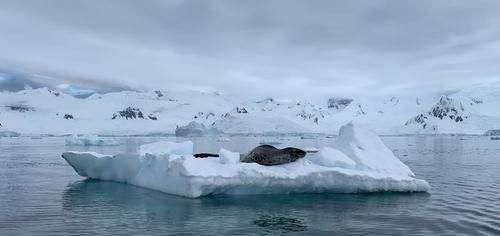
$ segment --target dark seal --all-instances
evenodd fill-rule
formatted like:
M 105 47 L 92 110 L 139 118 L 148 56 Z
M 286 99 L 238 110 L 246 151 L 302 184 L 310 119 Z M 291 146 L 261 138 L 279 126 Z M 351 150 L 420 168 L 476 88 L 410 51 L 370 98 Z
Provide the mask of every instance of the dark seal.
M 294 162 L 299 159 L 305 157 L 306 152 L 300 149 L 296 148 L 289 147 L 282 149 L 277 149 L 276 147 L 269 145 L 262 145 L 255 148 L 245 155 L 240 155 L 240 161 L 243 162 L 250 163 L 254 162 L 266 166 L 279 165 L 287 163 Z

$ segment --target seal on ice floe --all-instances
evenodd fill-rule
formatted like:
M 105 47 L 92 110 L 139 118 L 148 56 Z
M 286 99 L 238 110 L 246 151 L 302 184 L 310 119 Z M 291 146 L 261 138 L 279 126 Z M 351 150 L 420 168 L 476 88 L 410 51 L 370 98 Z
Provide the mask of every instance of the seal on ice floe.
M 276 147 L 269 145 L 261 145 L 251 150 L 248 154 L 244 155 L 244 154 L 240 156 L 240 161 L 248 163 L 254 162 L 259 164 L 268 166 L 277 165 L 294 162 L 300 158 L 303 158 L 306 154 L 306 152 L 300 149 L 296 148 L 289 147 L 282 149 L 277 149 Z
M 287 163 L 294 162 L 300 158 L 303 158 L 307 153 L 301 149 L 289 147 L 282 149 L 277 149 L 276 147 L 269 145 L 261 145 L 251 150 L 248 154 L 241 154 L 240 158 L 240 162 L 251 163 L 255 162 L 259 164 L 268 166 L 285 164 Z M 194 157 L 199 158 L 216 157 L 220 156 L 217 154 L 203 153 L 194 154 Z

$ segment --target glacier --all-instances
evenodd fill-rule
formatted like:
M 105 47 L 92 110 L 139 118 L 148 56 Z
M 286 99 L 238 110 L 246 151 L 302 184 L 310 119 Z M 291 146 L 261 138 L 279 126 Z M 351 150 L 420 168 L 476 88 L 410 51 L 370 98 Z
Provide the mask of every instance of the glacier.
M 89 134 L 81 135 L 73 134 L 65 139 L 65 142 L 67 146 L 116 146 L 120 143 L 113 138 L 98 137 L 100 136 L 93 134 Z
M 392 153 L 374 133 L 350 123 L 341 128 L 335 147 L 324 147 L 316 154 L 310 154 L 296 162 L 274 166 L 263 166 L 256 163 L 243 163 L 239 161 L 240 154 L 223 149 L 219 151 L 220 157 L 199 159 L 193 157 L 193 142 L 175 143 L 165 141 L 144 145 L 135 153 L 105 155 L 92 152 L 66 152 L 61 155 L 79 175 L 93 179 L 121 182 L 135 185 L 175 195 L 192 198 L 210 195 L 225 194 L 279 194 L 302 193 L 355 193 L 388 191 L 397 192 L 424 192 L 430 190 L 430 185 L 424 180 L 415 178 L 414 173 Z

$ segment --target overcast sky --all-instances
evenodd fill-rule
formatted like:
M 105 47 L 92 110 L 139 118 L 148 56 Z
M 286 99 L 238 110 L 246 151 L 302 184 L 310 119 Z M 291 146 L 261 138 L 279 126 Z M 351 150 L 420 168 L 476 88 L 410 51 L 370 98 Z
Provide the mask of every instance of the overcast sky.
M 118 0 L 114 1 L 92 0 L 69 1 L 61 0 L 0 0 L 0 68 L 37 74 L 40 80 L 52 78 L 67 79 L 72 83 L 86 83 L 125 86 L 141 90 L 158 89 L 191 89 L 220 92 L 233 95 L 258 97 L 271 96 L 286 98 L 324 96 L 355 96 L 364 94 L 379 96 L 451 90 L 484 81 L 500 80 L 500 1 L 462 0 L 430 1 L 420 0 L 307 1 L 277 0 L 228 1 L 206 0 L 162 1 Z

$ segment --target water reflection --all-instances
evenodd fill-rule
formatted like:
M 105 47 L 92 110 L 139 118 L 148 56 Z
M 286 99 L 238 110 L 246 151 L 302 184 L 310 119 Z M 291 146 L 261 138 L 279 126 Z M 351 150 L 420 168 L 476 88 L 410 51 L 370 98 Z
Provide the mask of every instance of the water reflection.
M 428 200 L 430 195 L 425 193 L 415 194 L 384 193 L 372 194 L 334 194 L 322 195 L 316 194 L 282 195 L 219 196 L 191 199 L 173 196 L 150 190 L 125 184 L 103 181 L 86 180 L 70 184 L 63 193 L 62 202 L 64 211 L 73 216 L 76 221 L 72 222 L 73 226 L 78 225 L 90 233 L 103 233 L 102 229 L 109 230 L 114 229 L 131 233 L 136 232 L 141 229 L 155 232 L 159 230 L 169 232 L 223 232 L 227 233 L 258 232 L 262 234 L 277 233 L 295 233 L 305 231 L 318 233 L 335 231 L 356 226 L 348 224 L 354 222 L 364 222 L 365 227 L 380 224 L 376 217 L 367 217 L 368 215 L 375 216 L 380 213 L 386 215 L 394 215 L 409 211 L 415 213 L 421 210 Z M 140 225 L 130 224 L 139 221 Z
M 258 226 L 265 228 L 270 234 L 274 231 L 281 231 L 282 233 L 293 232 L 299 232 L 307 230 L 307 225 L 301 220 L 289 217 L 278 216 L 268 215 L 261 215 L 257 221 L 256 219 L 253 223 Z

